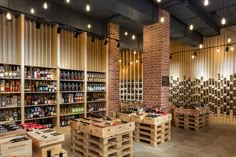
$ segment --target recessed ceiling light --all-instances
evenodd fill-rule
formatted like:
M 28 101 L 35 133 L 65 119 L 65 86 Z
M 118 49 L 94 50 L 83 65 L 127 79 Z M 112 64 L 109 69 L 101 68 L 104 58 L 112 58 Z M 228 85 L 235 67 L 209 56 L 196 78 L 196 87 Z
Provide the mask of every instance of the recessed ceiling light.
M 48 5 L 47 2 L 44 2 L 43 7 L 44 9 L 48 9 Z
M 10 12 L 7 12 L 6 16 L 7 20 L 11 20 L 12 18 L 12 16 Z

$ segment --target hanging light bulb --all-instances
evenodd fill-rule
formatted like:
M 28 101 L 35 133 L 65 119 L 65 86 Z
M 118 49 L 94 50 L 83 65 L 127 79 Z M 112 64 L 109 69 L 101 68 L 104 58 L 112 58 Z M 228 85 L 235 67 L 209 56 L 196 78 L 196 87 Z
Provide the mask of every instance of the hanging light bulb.
M 10 12 L 7 12 L 6 16 L 7 20 L 11 20 L 12 18 L 12 16 Z
M 160 22 L 163 23 L 164 23 L 165 19 L 163 16 L 160 18 Z
M 132 35 L 132 40 L 135 40 L 136 36 L 134 35 Z
M 192 59 L 196 58 L 194 57 L 196 56 L 192 55 Z
M 136 64 L 137 63 L 140 61 L 136 60 Z
M 228 38 L 227 41 L 229 43 L 231 43 L 231 38 Z
M 220 50 L 221 49 L 217 48 L 217 52 L 220 52 Z
M 136 54 L 136 51 L 132 52 L 135 54 Z
M 43 7 L 44 9 L 48 9 L 48 5 L 47 2 L 44 2 Z
M 119 63 L 123 62 L 121 61 L 123 60 L 119 60 Z
M 132 65 L 133 63 L 131 60 L 130 64 Z
M 90 29 L 91 28 L 91 24 L 89 24 L 86 26 Z
M 199 48 L 202 49 L 203 47 L 202 43 L 201 45 L 200 43 Z
M 195 29 L 194 28 L 193 24 L 190 24 L 189 29 L 191 30 Z
M 32 13 L 30 14 L 34 14 L 35 12 L 34 8 L 31 8 L 30 12 Z
M 208 6 L 209 5 L 209 1 L 208 0 L 204 0 L 204 6 Z
M 86 10 L 88 13 L 91 9 L 90 5 L 88 3 L 86 6 Z
M 224 25 L 226 24 L 226 20 L 224 16 L 221 21 L 221 24 Z
M 125 36 L 129 35 L 128 34 L 128 32 L 125 32 Z
M 230 50 L 233 51 L 234 51 L 234 47 L 231 47 Z
M 162 2 L 160 1 L 162 0 L 157 0 L 158 3 Z
M 70 0 L 66 0 L 66 3 L 70 3 Z

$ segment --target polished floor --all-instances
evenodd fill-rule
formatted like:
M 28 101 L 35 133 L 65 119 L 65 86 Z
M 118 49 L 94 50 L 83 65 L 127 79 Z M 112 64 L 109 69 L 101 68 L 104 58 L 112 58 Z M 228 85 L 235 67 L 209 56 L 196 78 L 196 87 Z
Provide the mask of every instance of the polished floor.
M 139 143 L 134 143 L 134 157 L 236 157 L 236 126 L 228 126 L 211 125 L 203 130 L 197 132 L 185 130 L 178 128 L 172 127 L 172 137 L 171 141 L 169 141 L 156 147 L 152 147 L 145 144 Z M 70 136 L 68 133 L 66 136 L 66 140 L 63 146 L 68 152 L 68 157 L 77 157 L 70 150 Z

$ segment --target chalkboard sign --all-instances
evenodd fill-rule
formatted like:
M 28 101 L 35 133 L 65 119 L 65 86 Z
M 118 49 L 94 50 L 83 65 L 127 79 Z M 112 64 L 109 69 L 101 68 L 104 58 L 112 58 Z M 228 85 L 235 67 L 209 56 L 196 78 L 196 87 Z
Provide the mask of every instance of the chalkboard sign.
M 162 76 L 162 86 L 169 86 L 169 76 Z

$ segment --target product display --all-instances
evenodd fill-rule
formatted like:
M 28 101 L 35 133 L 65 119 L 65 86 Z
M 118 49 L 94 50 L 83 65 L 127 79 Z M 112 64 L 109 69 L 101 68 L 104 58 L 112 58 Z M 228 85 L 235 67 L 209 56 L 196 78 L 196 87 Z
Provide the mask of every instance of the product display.
M 87 83 L 87 91 L 90 92 L 105 92 L 105 84 L 103 83 Z
M 61 81 L 65 81 L 72 80 L 70 81 L 84 80 L 84 72 L 80 71 L 68 70 L 61 70 L 60 73 L 60 79 Z
M 88 72 L 87 75 L 87 80 L 90 82 L 105 82 L 106 80 L 106 74 L 104 73 L 100 73 Z
M 5 110 L 0 110 L 0 122 L 4 122 L 7 121 L 5 122 L 12 121 L 20 121 L 21 119 L 21 113 L 20 109 L 3 109 Z

